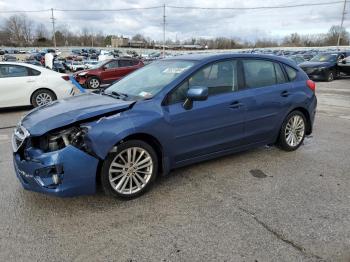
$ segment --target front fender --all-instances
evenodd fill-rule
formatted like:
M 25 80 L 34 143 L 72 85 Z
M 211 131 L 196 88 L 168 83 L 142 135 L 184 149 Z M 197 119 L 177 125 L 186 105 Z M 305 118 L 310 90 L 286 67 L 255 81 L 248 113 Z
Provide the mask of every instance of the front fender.
M 123 114 L 121 113 L 106 117 L 102 117 L 96 121 L 82 125 L 88 129 L 87 135 L 85 137 L 85 142 L 88 148 L 97 156 L 101 159 L 105 159 L 108 153 L 113 147 L 114 145 L 125 137 L 135 132 L 135 128 L 131 120 Z

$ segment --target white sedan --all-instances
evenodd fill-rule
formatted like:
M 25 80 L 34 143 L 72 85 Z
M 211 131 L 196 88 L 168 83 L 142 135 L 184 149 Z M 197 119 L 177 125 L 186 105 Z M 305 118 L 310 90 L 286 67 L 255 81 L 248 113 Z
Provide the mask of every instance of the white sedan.
M 51 70 L 42 67 L 24 63 L 10 62 L 0 62 L 0 108 L 31 105 L 35 107 L 44 105 L 57 99 L 68 97 L 74 95 L 74 87 L 71 82 L 68 75 L 61 74 Z

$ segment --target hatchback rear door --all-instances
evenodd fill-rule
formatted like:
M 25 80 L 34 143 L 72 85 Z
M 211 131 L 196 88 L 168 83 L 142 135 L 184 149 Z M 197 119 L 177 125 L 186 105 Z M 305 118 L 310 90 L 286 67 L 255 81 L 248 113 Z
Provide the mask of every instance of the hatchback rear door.
M 240 91 L 248 94 L 244 102 L 246 109 L 245 127 L 246 139 L 245 143 L 249 144 L 269 142 L 276 134 L 280 127 L 281 120 L 291 106 L 292 87 L 287 78 L 279 62 L 261 59 L 243 59 L 242 62 L 244 73 L 245 90 Z

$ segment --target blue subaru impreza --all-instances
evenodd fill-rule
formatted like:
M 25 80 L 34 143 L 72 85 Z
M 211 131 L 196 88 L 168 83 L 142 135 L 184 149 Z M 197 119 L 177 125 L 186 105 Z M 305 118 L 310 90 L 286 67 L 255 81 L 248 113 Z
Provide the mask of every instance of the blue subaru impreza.
M 90 93 L 54 102 L 31 111 L 20 121 L 13 136 L 14 164 L 17 176 L 25 189 L 60 196 L 72 196 L 95 193 L 96 189 L 96 182 L 100 180 L 105 193 L 122 198 L 133 198 L 146 192 L 159 174 L 167 174 L 172 169 L 239 151 L 270 144 L 278 144 L 281 149 L 289 151 L 296 150 L 303 142 L 304 137 L 312 132 L 317 102 L 315 94 L 315 85 L 301 69 L 287 59 L 272 56 L 245 54 L 213 54 L 175 57 L 154 62 L 134 72 L 99 94 Z

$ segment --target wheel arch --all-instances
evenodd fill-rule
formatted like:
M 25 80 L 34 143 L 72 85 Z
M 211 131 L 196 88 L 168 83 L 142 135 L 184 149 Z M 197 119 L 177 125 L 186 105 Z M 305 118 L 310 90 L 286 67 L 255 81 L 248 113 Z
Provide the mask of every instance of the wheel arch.
M 89 72 L 86 76 L 87 81 L 89 78 L 96 78 L 101 82 L 102 82 L 101 77 L 99 75 L 95 74 L 89 74 Z
M 145 142 L 149 144 L 155 151 L 157 155 L 159 164 L 160 172 L 161 174 L 164 170 L 163 169 L 163 148 L 161 144 L 158 140 L 158 139 L 151 135 L 146 133 L 136 133 L 127 136 L 117 143 L 117 145 L 124 142 L 124 141 L 135 140 L 140 140 Z
M 296 111 L 300 111 L 304 116 L 306 120 L 306 135 L 307 135 L 311 134 L 312 130 L 311 119 L 310 115 L 307 109 L 303 107 L 297 107 L 293 109 L 288 112 L 287 117 L 291 112 Z
M 89 87 L 89 83 L 90 79 L 96 78 L 94 79 L 96 79 L 100 82 L 100 86 L 98 87 L 101 87 L 101 85 L 103 82 L 100 76 L 95 74 L 88 74 L 84 77 L 86 78 L 86 82 L 85 83 L 87 87 Z
M 111 149 L 112 150 L 119 145 L 126 141 L 135 140 L 140 140 L 147 143 L 148 144 L 155 150 L 158 160 L 159 174 L 165 174 L 169 171 L 168 170 L 167 166 L 165 166 L 164 155 L 163 147 L 162 145 L 157 138 L 152 135 L 145 133 L 134 133 L 126 136 L 118 141 Z M 97 176 L 96 174 L 97 183 L 99 183 L 101 174 L 102 166 L 104 159 L 100 159 L 97 169 Z
M 57 95 L 55 91 L 49 88 L 45 87 L 40 87 L 38 88 L 33 91 L 32 92 L 30 96 L 29 104 L 32 105 L 32 100 L 33 96 L 36 92 L 41 90 L 45 90 L 49 91 L 53 93 L 55 97 L 55 100 L 57 100 Z

